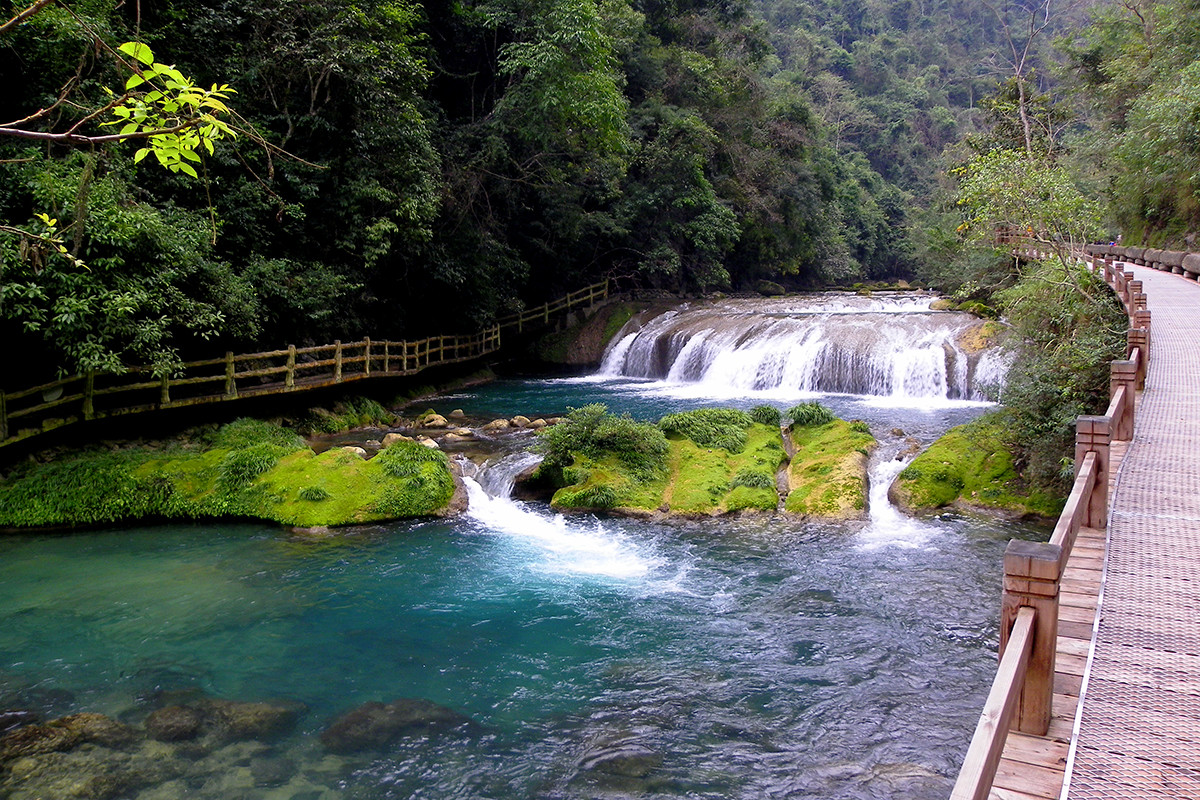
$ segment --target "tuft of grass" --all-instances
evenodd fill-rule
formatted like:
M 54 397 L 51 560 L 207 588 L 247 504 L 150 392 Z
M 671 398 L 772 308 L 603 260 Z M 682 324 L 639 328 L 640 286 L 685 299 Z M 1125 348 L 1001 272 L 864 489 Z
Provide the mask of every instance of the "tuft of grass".
M 749 413 L 754 422 L 765 425 L 776 427 L 780 427 L 782 416 L 780 410 L 772 406 L 766 405 L 759 405 L 752 408 Z
M 790 421 L 792 427 L 803 427 L 824 425 L 834 420 L 835 416 L 828 408 L 817 402 L 805 402 L 792 407 L 786 412 L 786 416 Z
M 648 480 L 660 473 L 666 465 L 667 440 L 661 431 L 653 425 L 633 420 L 628 414 L 617 416 L 609 413 L 603 404 L 591 404 L 580 408 L 571 408 L 563 423 L 539 431 L 535 448 L 544 454 L 544 461 L 539 471 L 564 486 L 562 471 L 573 465 L 579 456 L 595 460 L 611 454 L 638 478 Z
M 319 502 L 329 499 L 330 493 L 320 486 L 309 486 L 300 489 L 299 494 L 300 499 L 311 502 Z
M 717 447 L 733 453 L 739 453 L 745 448 L 747 440 L 745 429 L 755 423 L 750 414 L 735 409 L 700 409 L 692 411 L 668 414 L 659 421 L 658 426 L 665 434 L 684 437 L 703 447 Z
M 356 428 L 390 424 L 394 416 L 378 402 L 370 398 L 356 397 L 337 403 L 331 410 L 319 407 L 310 409 L 305 416 L 300 419 L 296 426 L 299 431 L 305 435 L 338 433 Z

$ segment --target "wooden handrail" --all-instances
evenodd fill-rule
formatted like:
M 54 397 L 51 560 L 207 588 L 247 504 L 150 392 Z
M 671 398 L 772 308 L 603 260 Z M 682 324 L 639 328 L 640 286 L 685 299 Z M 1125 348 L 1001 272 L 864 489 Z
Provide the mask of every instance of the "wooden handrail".
M 1031 656 L 1034 638 L 1033 633 L 1036 616 L 1034 609 L 1026 607 L 1019 610 L 1008 640 L 1008 646 L 1000 660 L 994 680 L 951 795 L 951 800 L 988 800 L 1016 708 Z
M 996 677 L 951 796 L 953 800 L 984 800 L 989 797 L 1010 728 L 1044 736 L 1049 724 L 1055 666 L 1059 587 L 1064 570 L 1081 527 L 1106 528 L 1108 509 L 1109 450 L 1112 441 L 1132 439 L 1135 391 L 1143 385 L 1150 352 L 1150 312 L 1145 309 L 1145 296 L 1132 274 L 1116 269 L 1109 258 L 1080 259 L 1104 279 L 1121 300 L 1131 321 L 1127 338 L 1127 359 L 1111 363 L 1110 402 L 1103 416 L 1081 416 L 1076 420 L 1075 480 L 1048 543 L 1042 544 L 1012 539 L 1005 556 L 1005 587 L 1002 599 L 1001 658 Z
M 413 374 L 429 367 L 465 361 L 492 353 L 501 347 L 501 328 L 539 320 L 549 321 L 550 314 L 608 298 L 607 279 L 524 313 L 503 318 L 491 327 L 472 335 L 438 335 L 415 341 L 370 340 L 295 347 L 205 359 L 182 364 L 169 376 L 153 376 L 150 367 L 133 367 L 120 374 L 75 375 L 30 388 L 0 394 L 0 447 L 73 422 L 150 410 L 230 400 L 273 393 L 317 388 L 367 378 Z M 40 427 L 15 430 L 12 421 L 43 416 Z M 215 391 L 196 393 L 196 388 L 209 384 L 216 385 Z M 60 419 L 49 419 L 46 414 L 60 408 Z M 62 395 L 46 399 L 57 390 Z

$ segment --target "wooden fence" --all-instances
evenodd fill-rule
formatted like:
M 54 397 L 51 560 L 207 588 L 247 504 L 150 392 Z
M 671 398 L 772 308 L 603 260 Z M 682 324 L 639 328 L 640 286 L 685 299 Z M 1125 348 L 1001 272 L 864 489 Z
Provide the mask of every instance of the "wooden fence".
M 603 281 L 523 313 L 504 317 L 489 329 L 469 336 L 437 336 L 417 341 L 363 341 L 286 349 L 246 354 L 226 353 L 224 357 L 184 363 L 169 375 L 156 378 L 148 367 L 133 368 L 121 374 L 95 373 L 74 376 L 14 392 L 0 392 L 0 447 L 76 422 L 163 409 L 234 400 L 242 398 L 320 388 L 368 378 L 411 375 L 432 366 L 452 364 L 482 357 L 501 348 L 501 329 L 515 326 L 519 332 L 534 323 L 549 323 L 550 315 L 607 299 L 608 281 Z
M 986 800 L 990 795 L 1010 728 L 1036 735 L 1045 735 L 1050 724 L 1055 670 L 1059 594 L 1063 572 L 1081 527 L 1103 529 L 1107 524 L 1110 442 L 1132 439 L 1135 391 L 1144 387 L 1150 340 L 1150 317 L 1141 283 L 1128 273 L 1114 269 L 1111 254 L 1102 260 L 1089 255 L 1090 267 L 1100 273 L 1121 299 L 1131 322 L 1127 335 L 1126 359 L 1110 363 L 1110 403 L 1103 416 L 1080 416 L 1076 422 L 1075 482 L 1048 543 L 1011 540 L 1004 557 L 1004 586 L 1001 604 L 1001 635 L 999 667 L 952 793 L 951 800 Z

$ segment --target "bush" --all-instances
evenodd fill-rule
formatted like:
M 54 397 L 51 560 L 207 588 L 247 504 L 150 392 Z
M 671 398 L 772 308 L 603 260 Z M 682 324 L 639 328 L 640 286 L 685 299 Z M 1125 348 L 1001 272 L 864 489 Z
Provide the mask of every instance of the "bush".
M 735 488 L 741 486 L 749 488 L 767 489 L 771 489 L 775 488 L 775 480 L 773 476 L 767 473 L 750 469 L 742 469 L 736 475 L 731 482 L 731 486 Z
M 787 415 L 793 426 L 800 427 L 819 426 L 832 422 L 835 418 L 832 411 L 818 402 L 806 402 L 794 406 L 787 411 Z
M 557 499 L 559 505 L 574 508 L 596 508 L 605 509 L 615 507 L 617 500 L 616 491 L 610 486 L 602 485 L 587 487 L 575 492 L 564 490 Z
M 303 488 L 299 492 L 299 497 L 304 500 L 312 502 L 320 502 L 329 498 L 330 494 L 323 488 L 319 486 L 312 486 Z
M 337 433 L 355 428 L 389 424 L 394 416 L 378 402 L 367 397 L 357 397 L 335 404 L 332 410 L 318 407 L 310 409 L 295 427 L 307 435 Z
M 206 438 L 214 449 L 227 449 L 234 450 L 247 448 L 255 445 L 266 444 L 279 446 L 291 451 L 306 448 L 303 439 L 294 432 L 279 425 L 257 419 L 241 418 L 220 427 L 217 431 Z
M 652 425 L 635 421 L 627 414 L 620 416 L 609 414 L 604 404 L 592 404 L 579 408 L 571 409 L 562 423 L 539 431 L 535 448 L 544 455 L 544 464 L 548 470 L 561 470 L 571 466 L 577 453 L 593 459 L 599 459 L 610 453 L 640 476 L 648 476 L 665 469 L 668 444 L 662 432 Z
M 745 449 L 747 439 L 745 429 L 755 422 L 749 413 L 731 409 L 700 409 L 693 411 L 665 415 L 657 424 L 664 433 L 682 436 L 689 439 L 699 446 L 720 448 L 736 454 Z
M 246 487 L 257 477 L 271 470 L 283 456 L 287 455 L 293 450 L 278 445 L 267 443 L 261 443 L 242 449 L 230 451 L 220 462 L 218 477 L 218 487 L 227 492 L 235 492 Z
M 871 434 L 869 424 L 862 420 L 852 420 L 849 424 L 852 431 L 859 433 Z
M 426 447 L 418 443 L 401 441 L 394 443 L 376 455 L 372 461 L 380 467 L 388 476 L 396 478 L 408 478 L 418 475 L 422 470 L 422 465 L 432 463 L 448 463 L 447 457 L 441 451 Z
M 781 423 L 781 412 L 776 407 L 765 405 L 758 405 L 751 409 L 750 415 L 754 422 L 773 427 L 779 427 Z

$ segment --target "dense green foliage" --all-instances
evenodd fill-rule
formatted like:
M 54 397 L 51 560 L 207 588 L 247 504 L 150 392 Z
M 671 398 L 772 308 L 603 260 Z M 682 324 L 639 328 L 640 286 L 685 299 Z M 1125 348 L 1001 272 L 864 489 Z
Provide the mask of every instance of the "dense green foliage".
M 909 510 L 930 510 L 952 505 L 983 507 L 1018 513 L 1033 513 L 1047 518 L 1057 515 L 1063 504 L 1063 495 L 1032 484 L 1023 478 L 1014 460 L 1010 438 L 1013 427 L 1007 417 L 1009 410 L 987 415 L 950 431 L 919 456 L 900 473 L 892 491 L 893 500 Z
M 657 425 L 666 435 L 687 438 L 699 446 L 720 448 L 735 454 L 739 453 L 745 448 L 747 439 L 746 430 L 755 421 L 750 414 L 739 410 L 710 408 L 665 415 Z
M 752 408 L 749 413 L 754 422 L 761 424 L 772 426 L 779 426 L 781 422 L 782 416 L 781 412 L 773 406 L 765 405 L 759 405 Z
M 571 409 L 563 422 L 539 431 L 535 448 L 544 455 L 541 470 L 547 474 L 552 472 L 558 475 L 571 466 L 579 455 L 595 459 L 611 454 L 636 475 L 647 478 L 661 473 L 666 464 L 667 442 L 661 431 L 652 424 L 634 421 L 628 414 L 619 416 L 608 413 L 604 404 L 590 404 L 584 407 Z
M 786 416 L 792 426 L 797 427 L 817 426 L 824 425 L 834 420 L 833 412 L 818 402 L 813 401 L 801 403 L 788 409 Z

